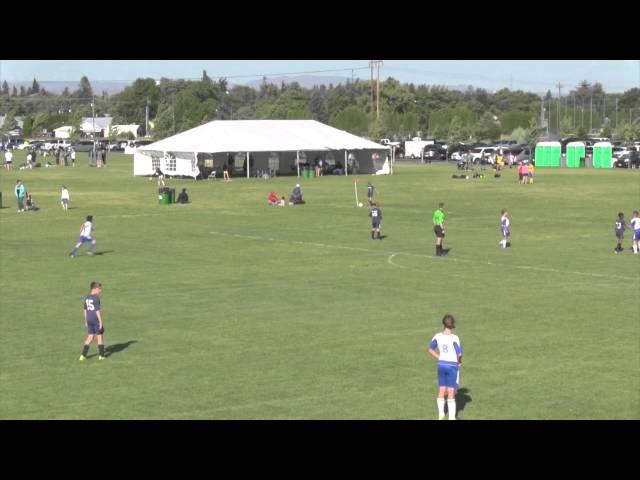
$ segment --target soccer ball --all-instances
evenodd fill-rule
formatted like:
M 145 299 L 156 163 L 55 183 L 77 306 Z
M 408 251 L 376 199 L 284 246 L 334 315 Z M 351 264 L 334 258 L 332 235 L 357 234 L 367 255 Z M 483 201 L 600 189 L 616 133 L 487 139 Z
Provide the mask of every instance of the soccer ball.
M 358 207 L 362 208 L 363 207 L 363 203 L 361 201 L 359 204 L 358 202 Z

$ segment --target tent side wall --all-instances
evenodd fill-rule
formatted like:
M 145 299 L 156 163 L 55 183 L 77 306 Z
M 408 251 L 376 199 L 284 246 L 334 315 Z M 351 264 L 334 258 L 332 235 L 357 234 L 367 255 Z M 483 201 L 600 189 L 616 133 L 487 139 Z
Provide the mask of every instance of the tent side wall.
M 152 165 L 152 157 L 138 152 L 134 153 L 134 176 L 144 176 L 153 175 L 155 171 Z

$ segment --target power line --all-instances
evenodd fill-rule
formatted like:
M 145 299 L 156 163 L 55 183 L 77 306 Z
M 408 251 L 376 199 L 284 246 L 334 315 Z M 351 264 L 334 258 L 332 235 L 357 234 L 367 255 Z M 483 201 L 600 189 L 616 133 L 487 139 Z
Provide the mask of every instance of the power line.
M 221 79 L 250 78 L 267 78 L 276 76 L 293 75 L 324 73 L 347 72 L 351 72 L 353 77 L 353 71 L 362 70 L 369 70 L 368 66 L 363 67 L 351 67 L 336 69 L 298 71 L 292 72 L 251 74 L 233 75 L 213 75 L 213 77 Z M 57 80 L 35 79 L 40 83 L 44 83 L 57 84 L 77 82 L 77 79 L 69 80 Z M 95 82 L 133 83 L 136 80 L 129 79 L 103 79 L 99 80 L 93 80 Z M 160 78 L 167 78 L 167 80 L 176 80 L 197 81 L 202 79 L 202 77 L 180 77 L 176 78 L 162 77 Z M 15 80 L 16 81 L 11 81 L 11 84 L 28 82 Z M 141 76 L 140 78 L 154 78 L 147 76 Z M 10 83 L 8 79 L 6 83 Z

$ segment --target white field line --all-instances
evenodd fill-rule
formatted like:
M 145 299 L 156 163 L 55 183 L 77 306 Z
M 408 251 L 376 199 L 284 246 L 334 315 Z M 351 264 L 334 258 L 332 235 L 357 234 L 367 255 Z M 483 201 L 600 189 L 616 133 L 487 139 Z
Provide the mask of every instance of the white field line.
M 403 255 L 431 259 L 436 259 L 436 256 L 406 252 L 396 252 L 380 251 L 371 249 L 313 242 L 297 241 L 293 241 L 268 237 L 211 231 L 210 234 L 236 238 L 263 241 L 267 241 L 324 248 L 350 250 L 377 254 L 382 255 L 388 255 L 387 262 L 391 265 L 401 268 L 411 268 L 399 264 L 393 261 L 393 258 L 398 255 Z M 521 269 L 555 273 L 578 275 L 600 278 L 606 278 L 626 280 L 638 280 L 638 278 L 596 273 L 571 271 L 544 267 L 521 265 L 511 265 L 492 262 L 477 261 L 452 257 L 448 257 L 445 259 L 438 259 L 438 261 L 475 263 L 501 267 Z

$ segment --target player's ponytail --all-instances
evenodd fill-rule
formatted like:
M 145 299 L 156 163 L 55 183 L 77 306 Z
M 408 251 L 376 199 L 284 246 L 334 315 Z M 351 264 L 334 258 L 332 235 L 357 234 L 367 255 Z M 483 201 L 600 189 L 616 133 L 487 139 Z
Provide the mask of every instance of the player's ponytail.
M 443 324 L 445 328 L 451 329 L 455 328 L 455 321 L 454 317 L 450 314 L 445 314 L 442 320 L 442 324 Z

